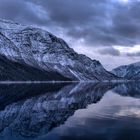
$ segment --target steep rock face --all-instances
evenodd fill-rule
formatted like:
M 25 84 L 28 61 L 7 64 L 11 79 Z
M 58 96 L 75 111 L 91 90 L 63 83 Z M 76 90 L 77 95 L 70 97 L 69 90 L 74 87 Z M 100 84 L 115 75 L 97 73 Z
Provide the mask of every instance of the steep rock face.
M 112 74 L 113 73 L 116 75 L 120 77 L 122 77 L 129 80 L 140 80 L 140 62 L 136 63 L 135 63 L 128 65 L 121 66 L 112 70 Z
M 35 28 L 31 26 L 24 26 L 10 21 L 4 20 L 0 20 L 0 54 L 4 55 L 5 56 L 9 59 L 13 61 L 31 66 L 38 69 L 43 70 L 47 72 L 57 72 L 64 76 L 73 80 L 113 80 L 117 79 L 117 76 L 115 76 L 104 69 L 102 65 L 98 61 L 94 60 L 92 60 L 84 55 L 78 54 L 65 43 L 62 39 L 58 38 L 50 33 L 41 29 Z

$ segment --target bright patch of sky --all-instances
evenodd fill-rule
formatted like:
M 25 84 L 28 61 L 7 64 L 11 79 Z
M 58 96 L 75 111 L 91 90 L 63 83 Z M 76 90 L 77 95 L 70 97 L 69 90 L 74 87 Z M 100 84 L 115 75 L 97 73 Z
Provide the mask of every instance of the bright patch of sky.
M 135 53 L 140 52 L 140 45 L 135 45 L 134 47 L 120 46 L 113 46 L 113 48 L 118 50 L 122 53 Z

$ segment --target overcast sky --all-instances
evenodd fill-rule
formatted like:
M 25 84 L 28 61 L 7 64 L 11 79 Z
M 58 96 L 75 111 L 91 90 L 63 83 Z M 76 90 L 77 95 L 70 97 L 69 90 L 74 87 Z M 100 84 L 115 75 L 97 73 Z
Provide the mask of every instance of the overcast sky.
M 73 49 L 79 53 L 85 54 L 93 59 L 97 59 L 101 61 L 104 66 L 109 70 L 115 67 L 123 64 L 127 64 L 135 62 L 140 61 L 140 0 L 0 0 L 0 18 L 8 19 L 13 20 L 20 23 L 25 24 L 33 25 L 41 27 L 51 32 L 57 36 L 63 38 Z

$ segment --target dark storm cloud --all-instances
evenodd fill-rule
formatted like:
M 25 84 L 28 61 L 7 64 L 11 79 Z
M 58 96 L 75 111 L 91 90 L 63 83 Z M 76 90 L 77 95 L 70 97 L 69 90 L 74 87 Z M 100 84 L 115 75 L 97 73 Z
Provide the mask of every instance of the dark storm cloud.
M 92 7 L 92 1 L 90 0 L 75 0 L 77 1 L 69 0 L 50 0 L 44 1 L 46 0 L 38 1 L 36 0 L 36 2 L 46 8 L 49 13 L 49 15 L 51 19 L 54 23 L 61 25 L 59 26 L 64 26 L 69 27 L 76 26 L 80 24 L 85 23 L 89 21 L 93 15 L 97 14 L 98 11 Z M 100 14 L 99 12 L 98 14 Z
M 103 55 L 109 55 L 116 56 L 120 56 L 120 52 L 117 50 L 113 48 L 109 47 L 109 48 L 100 49 L 98 52 Z
M 48 11 L 51 23 L 56 26 L 59 26 L 63 28 L 67 31 L 67 35 L 68 35 L 76 39 L 84 39 L 84 40 L 87 45 L 96 47 L 97 46 L 110 46 L 115 45 L 132 46 L 136 44 L 140 43 L 140 23 L 139 25 L 140 17 L 139 15 L 140 11 L 140 2 L 136 0 L 131 1 L 128 3 L 124 3 L 118 0 L 75 0 L 77 1 L 69 0 L 44 0 L 40 1 L 35 1 L 42 6 Z
M 135 45 L 140 43 L 140 14 L 139 16 L 140 10 L 140 2 L 137 0 L 130 1 L 129 3 L 124 3 L 119 0 L 60 0 L 4 0 L 0 0 L 0 17 L 15 20 L 24 23 L 28 23 L 35 24 L 41 26 L 46 26 L 46 28 L 52 27 L 56 28 L 58 27 L 62 29 L 66 35 L 71 37 L 77 40 L 82 39 L 87 46 L 97 47 L 103 47 L 116 45 L 131 46 Z

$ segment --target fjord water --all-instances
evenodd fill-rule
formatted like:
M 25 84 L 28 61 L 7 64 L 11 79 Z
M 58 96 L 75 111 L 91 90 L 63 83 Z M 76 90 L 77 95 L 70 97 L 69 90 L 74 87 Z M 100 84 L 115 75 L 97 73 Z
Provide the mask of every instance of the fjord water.
M 24 140 L 28 139 L 47 140 L 69 140 L 73 139 L 78 140 L 84 140 L 88 139 L 95 140 L 132 140 L 139 139 L 140 135 L 140 83 L 134 83 L 131 82 L 127 83 L 68 83 L 46 84 L 1 84 L 0 87 L 0 140 Z

